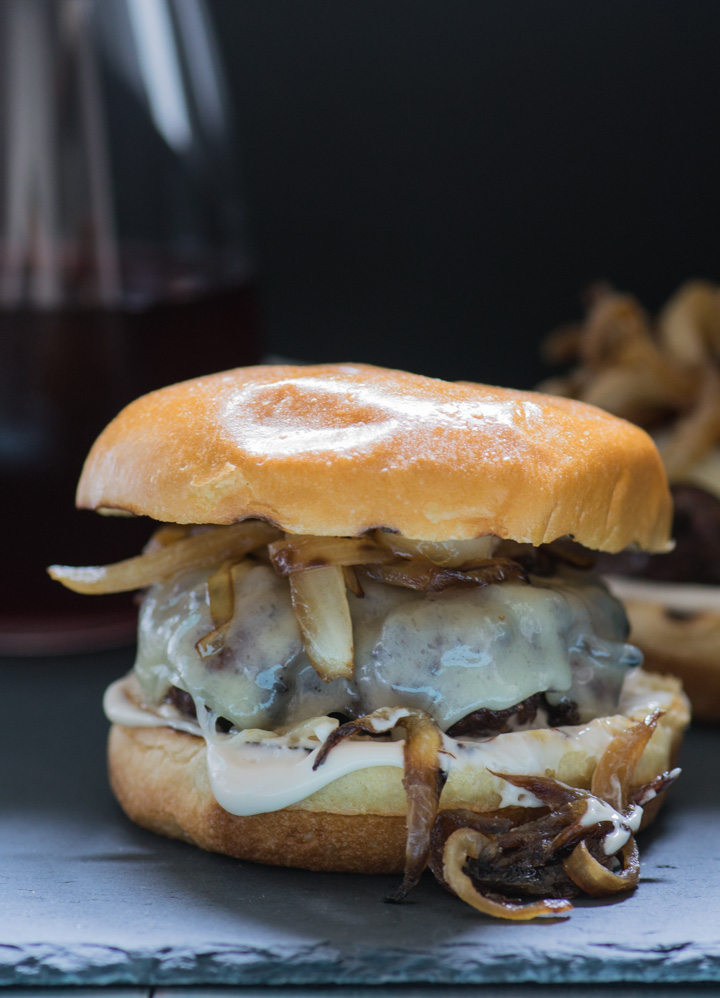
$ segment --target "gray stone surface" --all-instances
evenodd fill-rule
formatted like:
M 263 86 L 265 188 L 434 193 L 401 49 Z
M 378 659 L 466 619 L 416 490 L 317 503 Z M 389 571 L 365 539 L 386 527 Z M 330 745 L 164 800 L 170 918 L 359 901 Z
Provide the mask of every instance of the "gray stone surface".
M 2 662 L 4 706 L 0 740 L 0 984 L 17 986 L 78 985 L 281 985 L 426 983 L 479 984 L 648 982 L 661 983 L 720 981 L 720 787 L 715 762 L 720 751 L 720 733 L 703 727 L 690 732 L 683 754 L 684 773 L 657 823 L 641 836 L 642 883 L 624 902 L 581 904 L 568 920 L 518 925 L 485 919 L 440 889 L 428 875 L 405 906 L 388 906 L 380 900 L 395 885 L 395 878 L 316 874 L 248 865 L 156 837 L 130 824 L 121 814 L 107 788 L 104 767 L 105 724 L 99 705 L 104 685 L 131 664 L 130 650 L 94 656 Z

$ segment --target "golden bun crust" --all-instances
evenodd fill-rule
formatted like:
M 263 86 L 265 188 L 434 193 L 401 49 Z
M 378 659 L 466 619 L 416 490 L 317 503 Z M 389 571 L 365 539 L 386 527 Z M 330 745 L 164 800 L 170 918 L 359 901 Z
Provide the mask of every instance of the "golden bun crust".
M 157 833 L 189 842 L 207 850 L 266 864 L 339 872 L 400 873 L 403 869 L 406 829 L 402 771 L 394 766 L 362 769 L 336 780 L 303 801 L 272 813 L 238 817 L 226 812 L 213 797 L 207 772 L 205 742 L 199 737 L 165 727 L 127 727 L 114 724 L 109 737 L 109 767 L 112 789 L 125 812 L 134 822 Z M 561 728 L 512 733 L 499 738 L 512 739 L 512 755 L 527 760 L 527 774 L 552 775 L 570 785 L 588 788 L 598 756 L 598 749 L 632 722 L 639 721 L 658 705 L 664 712 L 634 775 L 638 786 L 673 766 L 688 718 L 687 702 L 676 679 L 647 675 L 638 670 L 629 681 L 624 713 L 590 722 L 576 739 L 568 738 Z M 441 799 L 441 808 L 467 808 L 481 813 L 519 815 L 520 807 L 503 809 L 498 789 L 502 782 L 481 765 L 453 766 Z M 657 806 L 645 810 L 646 821 L 653 817 Z
M 262 366 L 229 371 L 170 386 L 130 403 L 103 432 L 88 455 L 76 497 L 80 507 L 150 516 L 163 522 L 227 524 L 251 517 L 265 518 L 291 533 L 351 536 L 383 526 L 412 538 L 442 541 L 492 534 L 537 545 L 570 534 L 589 548 L 616 552 L 633 543 L 646 550 L 665 550 L 668 540 L 672 511 L 665 473 L 654 445 L 643 430 L 587 404 L 530 392 L 448 382 L 360 364 L 312 366 Z
M 640 648 L 644 656 L 644 669 L 660 673 L 671 673 L 680 678 L 692 706 L 693 716 L 698 720 L 720 722 L 720 614 L 710 611 L 687 614 L 673 613 L 660 604 L 631 599 L 624 602 L 631 628 L 629 640 Z

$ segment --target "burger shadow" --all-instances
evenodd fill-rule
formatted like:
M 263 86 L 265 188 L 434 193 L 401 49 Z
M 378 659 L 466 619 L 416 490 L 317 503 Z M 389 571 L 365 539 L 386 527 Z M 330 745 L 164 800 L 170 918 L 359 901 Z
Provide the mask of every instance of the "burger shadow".
M 341 946 L 418 948 L 419 938 L 432 947 L 457 942 L 460 934 L 471 933 L 475 927 L 487 932 L 489 926 L 501 926 L 504 933 L 525 926 L 539 932 L 568 919 L 544 917 L 528 922 L 498 921 L 473 909 L 442 887 L 428 871 L 403 904 L 388 904 L 385 900 L 398 889 L 401 877 L 393 876 L 313 872 L 290 868 L 259 865 L 205 852 L 185 843 L 163 839 L 132 825 L 118 810 L 118 819 L 141 853 L 149 852 L 154 862 L 143 861 L 143 877 L 150 868 L 160 893 L 177 899 L 181 909 L 213 913 L 230 939 L 247 931 L 248 926 L 271 936 Z M 639 887 L 676 880 L 675 843 L 692 819 L 693 804 L 697 804 L 698 776 L 684 782 L 681 777 L 651 824 L 638 835 L 641 869 Z M 573 898 L 575 908 L 601 909 L 623 903 L 636 892 L 630 891 L 607 898 Z M 706 746 L 692 744 L 681 763 L 697 774 L 696 754 Z M 717 732 L 708 732 L 710 740 L 717 743 Z
M 146 895 L 149 876 L 153 893 L 163 897 L 166 918 L 168 902 L 179 918 L 187 918 L 187 910 L 193 910 L 194 930 L 198 938 L 207 930 L 220 931 L 227 941 L 259 937 L 269 944 L 281 940 L 292 945 L 327 945 L 340 948 L 418 948 L 418 939 L 437 945 L 456 938 L 463 905 L 426 873 L 405 903 L 393 904 L 385 902 L 400 886 L 401 876 L 319 872 L 257 864 L 203 851 L 190 844 L 157 838 L 154 834 L 129 825 L 123 836 L 142 859 L 133 875 L 144 879 Z M 128 823 L 122 814 L 117 819 Z
M 149 876 L 152 880 L 152 893 L 162 897 L 165 923 L 172 927 L 175 918 L 187 920 L 187 911 L 193 911 L 194 936 L 199 944 L 212 925 L 214 943 L 219 942 L 218 929 L 225 942 L 258 938 L 267 946 L 282 941 L 292 946 L 328 946 L 341 952 L 365 950 L 430 951 L 478 938 L 475 933 L 526 931 L 542 933 L 555 925 L 567 924 L 567 917 L 542 917 L 529 922 L 499 920 L 474 910 L 440 885 L 428 871 L 406 900 L 400 904 L 386 902 L 400 886 L 401 876 L 314 872 L 285 867 L 260 865 L 202 851 L 186 843 L 162 839 L 132 825 L 123 816 L 119 817 L 126 825 L 125 836 L 133 842 L 135 855 L 142 857 L 136 875 L 143 878 L 147 897 Z M 572 899 L 576 908 L 603 908 L 626 899 L 632 891 L 610 899 Z

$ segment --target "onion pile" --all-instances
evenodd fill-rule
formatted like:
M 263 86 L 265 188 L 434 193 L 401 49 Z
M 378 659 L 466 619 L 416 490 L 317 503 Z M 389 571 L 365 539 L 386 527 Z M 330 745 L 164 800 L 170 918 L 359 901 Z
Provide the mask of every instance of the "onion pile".
M 600 284 L 587 290 L 587 315 L 581 323 L 561 328 L 547 338 L 544 354 L 552 364 L 574 362 L 575 366 L 564 376 L 550 379 L 537 387 L 543 392 L 581 399 L 638 424 L 652 432 L 663 429 L 658 445 L 671 483 L 686 481 L 695 467 L 720 444 L 720 286 L 704 280 L 690 280 L 680 287 L 655 318 L 649 315 L 636 298 Z
M 556 915 L 572 908 L 568 898 L 583 893 L 598 898 L 634 889 L 639 879 L 639 856 L 634 834 L 642 816 L 641 808 L 674 782 L 680 770 L 661 774 L 648 784 L 633 788 L 632 776 L 659 719 L 658 711 L 615 736 L 600 758 L 593 774 L 590 791 L 572 788 L 552 778 L 494 774 L 531 793 L 546 805 L 539 817 L 523 823 L 506 819 L 454 811 L 441 812 L 433 828 L 431 867 L 439 880 L 480 912 L 509 920 L 524 920 L 541 915 Z M 521 903 L 522 897 L 544 895 L 540 902 Z
M 463 810 L 439 810 L 440 797 L 447 775 L 442 765 L 443 737 L 434 719 L 420 710 L 384 708 L 336 728 L 326 739 L 313 766 L 318 769 L 339 741 L 364 734 L 377 735 L 404 728 L 404 783 L 407 799 L 407 839 L 404 875 L 400 889 L 387 901 L 403 901 L 428 864 L 438 880 L 463 900 L 484 914 L 511 920 L 528 920 L 540 916 L 561 916 L 573 909 L 569 898 L 584 893 L 598 898 L 630 890 L 638 883 L 640 866 L 634 831 L 639 827 L 643 805 L 667 788 L 679 776 L 679 770 L 661 774 L 648 784 L 632 787 L 632 776 L 661 715 L 657 711 L 614 737 L 598 761 L 589 791 L 569 786 L 553 778 L 502 773 L 493 774 L 529 792 L 543 803 L 536 818 L 521 820 Z M 541 900 L 522 900 L 533 895 Z

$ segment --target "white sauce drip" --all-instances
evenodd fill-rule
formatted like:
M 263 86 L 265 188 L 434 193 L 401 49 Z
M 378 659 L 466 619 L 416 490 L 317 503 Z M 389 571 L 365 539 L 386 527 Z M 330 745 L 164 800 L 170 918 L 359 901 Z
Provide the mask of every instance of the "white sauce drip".
M 639 830 L 643 814 L 643 808 L 634 804 L 626 816 L 616 811 L 611 805 L 597 797 L 590 797 L 587 802 L 587 808 L 580 822 L 581 827 L 588 827 L 601 822 L 610 822 L 613 826 L 611 831 L 604 836 L 603 843 L 603 850 L 606 856 L 613 855 L 623 848 L 633 833 Z

